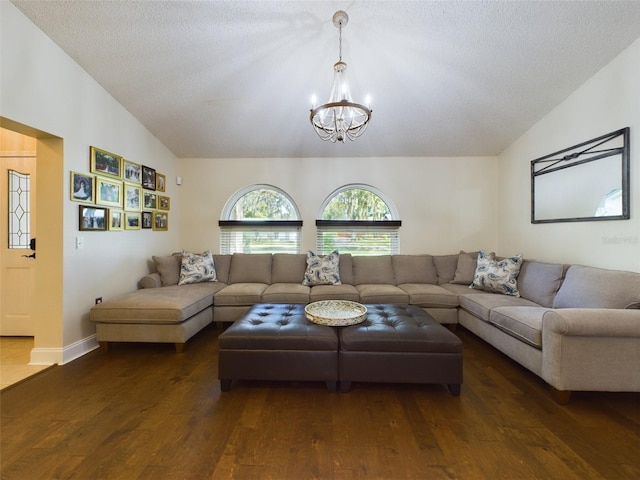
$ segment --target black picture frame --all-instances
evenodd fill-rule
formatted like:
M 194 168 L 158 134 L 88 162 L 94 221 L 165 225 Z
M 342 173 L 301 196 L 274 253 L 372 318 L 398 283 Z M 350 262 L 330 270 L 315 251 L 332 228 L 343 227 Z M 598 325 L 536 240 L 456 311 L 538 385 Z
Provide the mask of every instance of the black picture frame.
M 142 165 L 142 185 L 144 189 L 156 191 L 156 170 L 150 167 Z
M 79 205 L 79 231 L 106 231 L 109 223 L 108 208 L 84 205 Z

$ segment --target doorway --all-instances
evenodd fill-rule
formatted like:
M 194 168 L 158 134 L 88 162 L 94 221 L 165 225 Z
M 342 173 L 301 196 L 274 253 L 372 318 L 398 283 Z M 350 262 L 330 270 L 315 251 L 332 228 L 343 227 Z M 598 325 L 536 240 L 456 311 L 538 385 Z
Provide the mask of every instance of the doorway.
M 37 263 L 35 253 L 30 246 L 35 248 L 36 224 L 36 139 L 4 128 L 0 128 L 0 177 L 3 193 L 0 197 L 0 209 L 3 213 L 3 219 L 0 223 L 0 302 L 0 336 L 13 336 L 34 337 L 32 309 L 34 302 L 35 275 Z
M 32 336 L 34 342 L 30 352 L 30 365 L 50 365 L 63 362 L 63 291 L 63 196 L 64 176 L 63 139 L 0 116 L 0 148 L 2 163 L 0 171 L 0 187 L 2 199 L 2 215 L 0 233 L 0 288 L 2 292 L 2 308 L 11 310 L 10 314 L 20 321 L 20 327 L 28 330 L 4 331 L 6 315 L 4 311 L 0 320 L 4 334 Z M 8 183 L 9 157 L 17 168 L 13 170 L 19 173 L 18 177 L 28 172 L 31 179 L 29 201 L 30 221 L 19 226 L 20 234 L 24 234 L 23 230 L 29 229 L 29 241 L 37 236 L 37 258 L 32 257 L 36 245 L 20 245 L 16 248 L 8 248 L 9 231 L 8 226 Z M 14 260 L 18 263 L 14 270 L 7 272 L 6 266 Z M 15 287 L 16 277 L 22 282 L 21 287 Z M 19 184 L 18 191 L 24 186 Z

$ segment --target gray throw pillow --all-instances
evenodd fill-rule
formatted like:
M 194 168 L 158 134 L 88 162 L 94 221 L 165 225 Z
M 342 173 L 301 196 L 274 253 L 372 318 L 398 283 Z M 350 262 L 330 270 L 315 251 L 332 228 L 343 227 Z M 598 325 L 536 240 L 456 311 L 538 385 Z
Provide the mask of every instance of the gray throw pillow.
M 216 273 L 212 254 L 210 251 L 206 251 L 201 254 L 196 254 L 183 251 L 181 265 L 179 285 L 216 281 Z
M 307 266 L 302 284 L 306 286 L 323 285 L 340 285 L 339 262 L 339 254 L 337 250 L 323 257 L 316 255 L 313 251 L 309 251 L 306 258 Z

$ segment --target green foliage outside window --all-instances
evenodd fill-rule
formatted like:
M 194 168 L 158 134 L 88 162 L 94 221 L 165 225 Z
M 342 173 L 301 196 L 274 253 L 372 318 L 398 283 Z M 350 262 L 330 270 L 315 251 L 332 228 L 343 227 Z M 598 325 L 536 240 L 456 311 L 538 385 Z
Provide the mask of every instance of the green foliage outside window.
M 295 209 L 288 199 L 274 190 L 258 189 L 249 192 L 244 195 L 236 202 L 231 213 L 231 220 L 293 220 L 297 219 Z
M 387 220 L 391 218 L 391 213 L 386 203 L 377 195 L 370 191 L 362 189 L 349 189 L 338 193 L 327 205 L 323 212 L 322 219 L 327 220 Z

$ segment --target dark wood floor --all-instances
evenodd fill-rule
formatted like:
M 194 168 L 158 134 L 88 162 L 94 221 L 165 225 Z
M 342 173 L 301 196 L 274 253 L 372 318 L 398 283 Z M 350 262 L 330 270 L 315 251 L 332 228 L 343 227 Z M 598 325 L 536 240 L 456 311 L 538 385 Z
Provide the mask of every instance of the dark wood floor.
M 236 382 L 230 392 L 221 395 L 217 375 L 217 337 L 220 331 L 211 326 L 190 341 L 184 354 L 175 354 L 173 345 L 115 344 L 108 354 L 97 350 L 67 365 L 51 369 L 0 393 L 1 423 L 0 463 L 2 479 L 263 479 L 602 479 L 640 479 L 640 395 L 576 392 L 568 406 L 554 404 L 543 382 L 462 328 L 457 332 L 464 342 L 464 383 L 461 397 L 452 397 L 443 385 L 354 384 L 351 393 L 328 393 L 322 383 Z

